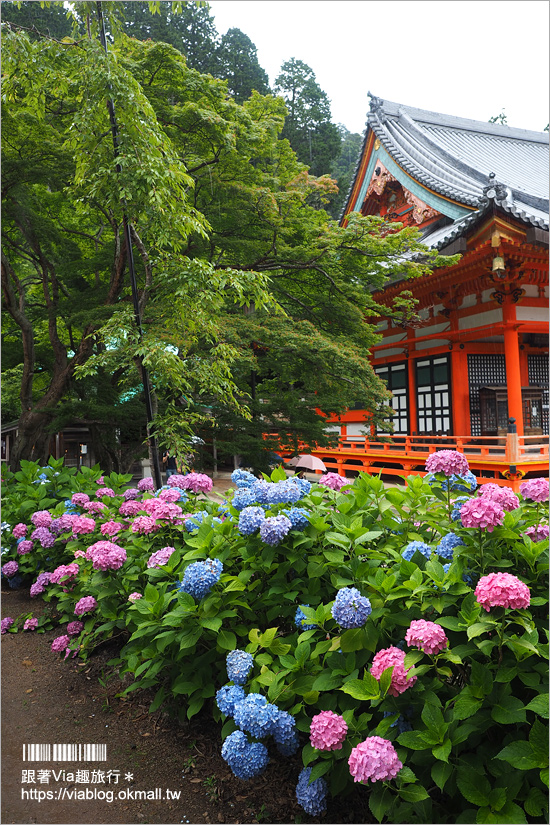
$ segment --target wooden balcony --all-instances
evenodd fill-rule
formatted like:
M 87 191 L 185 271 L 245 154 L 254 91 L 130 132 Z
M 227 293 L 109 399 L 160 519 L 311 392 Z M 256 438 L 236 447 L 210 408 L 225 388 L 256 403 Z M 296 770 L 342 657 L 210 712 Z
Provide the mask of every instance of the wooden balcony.
M 464 454 L 468 460 L 470 468 L 480 483 L 490 482 L 509 487 L 517 491 L 524 476 L 548 476 L 549 437 L 544 435 L 524 436 L 510 433 L 505 436 L 443 436 L 421 435 L 394 435 L 381 438 L 366 436 L 340 437 L 338 447 L 327 449 L 322 448 L 304 449 L 322 459 L 329 471 L 352 477 L 361 472 L 391 476 L 425 475 L 425 462 L 429 455 L 437 450 L 455 450 Z

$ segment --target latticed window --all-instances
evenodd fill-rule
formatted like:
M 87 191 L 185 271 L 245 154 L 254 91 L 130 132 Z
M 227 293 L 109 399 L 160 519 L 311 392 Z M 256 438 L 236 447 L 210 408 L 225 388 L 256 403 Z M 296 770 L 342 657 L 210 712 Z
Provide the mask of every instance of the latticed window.
M 470 403 L 471 433 L 475 437 L 481 435 L 480 397 L 479 393 L 480 387 L 506 385 L 506 377 L 505 358 L 504 354 L 473 354 L 468 356 L 468 372 Z
M 451 410 L 451 394 L 448 356 L 416 360 L 416 379 L 418 430 L 419 434 L 442 435 L 450 435 L 452 431 Z
M 543 389 L 542 404 L 542 426 L 543 434 L 549 435 L 549 366 L 548 353 L 541 354 L 528 354 L 528 378 L 530 386 L 538 386 Z
M 395 413 L 392 419 L 395 434 L 407 434 L 409 426 L 408 415 L 408 394 L 407 363 L 399 363 L 376 367 L 375 372 L 381 380 L 385 382 L 387 387 L 392 393 L 390 404 Z

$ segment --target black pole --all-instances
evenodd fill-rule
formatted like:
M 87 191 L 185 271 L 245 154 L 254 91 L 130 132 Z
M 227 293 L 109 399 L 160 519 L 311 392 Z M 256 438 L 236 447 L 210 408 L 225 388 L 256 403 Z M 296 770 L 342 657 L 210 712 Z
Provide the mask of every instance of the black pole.
M 149 431 L 153 421 L 153 414 L 150 385 L 148 373 L 140 357 L 140 367 L 145 397 L 147 421 L 147 431 L 148 441 L 153 462 L 153 469 L 156 488 L 159 489 L 162 485 L 161 473 L 156 437 Z M 128 259 L 128 263 L 134 310 L 134 315 L 140 343 L 143 335 L 135 270 L 131 234 L 132 226 L 128 219 L 124 200 L 122 200 L 123 208 L 123 219 L 124 235 Z M 119 149 L 118 128 L 112 99 L 108 97 L 107 104 L 111 127 L 115 159 L 117 159 L 116 167 L 117 175 L 122 171 L 118 161 Z M 104 21 L 101 1 L 96 2 L 100 31 L 100 40 L 106 54 L 108 53 Z

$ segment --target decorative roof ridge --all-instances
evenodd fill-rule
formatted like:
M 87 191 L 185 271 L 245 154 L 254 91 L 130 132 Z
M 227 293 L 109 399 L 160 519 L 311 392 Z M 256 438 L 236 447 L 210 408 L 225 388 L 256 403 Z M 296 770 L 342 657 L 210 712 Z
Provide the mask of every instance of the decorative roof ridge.
M 437 171 L 432 171 L 434 177 L 446 177 L 451 185 L 455 184 L 457 193 L 464 194 L 457 186 L 458 181 L 477 197 L 479 197 L 480 183 L 486 181 L 486 176 L 479 176 L 479 181 L 472 182 L 472 175 L 467 174 L 468 167 L 461 163 L 457 163 L 453 155 L 445 151 L 441 151 L 440 146 L 429 139 L 425 140 L 425 134 L 405 115 L 403 119 L 412 134 L 403 128 L 400 119 L 391 123 L 387 127 L 391 134 L 398 132 L 398 138 L 416 151 L 423 166 L 429 173 L 430 154 L 425 151 L 426 143 L 430 144 L 430 148 L 438 153 L 441 162 L 437 167 Z M 416 141 L 417 149 L 414 145 L 413 140 Z
M 375 108 L 373 104 L 376 100 L 376 109 L 381 110 L 385 118 L 398 116 L 400 109 L 404 110 L 414 122 L 418 121 L 435 125 L 452 127 L 468 131 L 472 131 L 515 140 L 524 140 L 537 143 L 547 144 L 549 140 L 548 132 L 540 132 L 504 125 L 464 118 L 454 115 L 440 113 L 386 100 L 368 94 L 372 97 L 371 106 L 371 112 Z
M 437 178 L 434 174 L 427 170 L 421 169 L 406 156 L 387 129 L 383 126 L 378 117 L 378 113 L 370 112 L 368 118 L 369 124 L 381 143 L 388 152 L 411 177 L 426 185 L 437 193 L 453 200 L 469 206 L 478 206 L 479 194 L 469 194 L 456 188 L 456 187 Z

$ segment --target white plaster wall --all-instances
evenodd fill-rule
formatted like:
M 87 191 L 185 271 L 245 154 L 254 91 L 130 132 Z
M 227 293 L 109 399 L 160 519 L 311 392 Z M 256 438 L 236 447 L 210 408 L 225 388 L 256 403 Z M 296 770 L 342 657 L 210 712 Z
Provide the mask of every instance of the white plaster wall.
M 502 309 L 498 308 L 493 310 L 484 312 L 474 315 L 468 316 L 463 318 L 459 318 L 458 325 L 459 329 L 463 330 L 476 328 L 482 326 L 498 323 L 502 321 Z
M 432 340 L 422 342 L 418 342 L 415 346 L 415 350 L 417 351 L 431 348 L 432 347 L 437 347 L 444 346 L 448 345 L 449 341 L 448 339 L 430 339 Z
M 540 321 L 548 323 L 549 319 L 549 310 L 545 307 L 531 307 L 518 305 L 516 308 L 516 316 L 517 320 L 530 321 Z
M 522 287 L 524 289 L 526 297 L 538 297 L 539 289 L 538 285 L 534 284 L 527 284 Z
M 450 329 L 450 325 L 448 321 L 442 323 L 424 327 L 415 330 L 415 337 L 421 337 L 427 335 L 436 334 Z
M 473 293 L 464 297 L 461 304 L 459 308 L 468 308 L 476 305 L 477 301 L 477 296 Z

